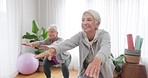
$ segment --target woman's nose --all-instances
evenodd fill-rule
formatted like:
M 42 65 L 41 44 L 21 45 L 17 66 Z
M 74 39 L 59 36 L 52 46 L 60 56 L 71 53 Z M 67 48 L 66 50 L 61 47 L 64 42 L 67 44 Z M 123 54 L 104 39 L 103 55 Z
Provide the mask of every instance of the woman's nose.
M 88 22 L 84 20 L 82 23 L 84 24 L 88 24 Z

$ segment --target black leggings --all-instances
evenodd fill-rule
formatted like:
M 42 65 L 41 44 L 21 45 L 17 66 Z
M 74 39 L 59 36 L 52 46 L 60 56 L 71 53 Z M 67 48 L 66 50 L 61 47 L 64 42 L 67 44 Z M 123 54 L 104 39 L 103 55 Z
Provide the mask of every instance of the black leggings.
M 50 68 L 54 65 L 55 65 L 57 64 L 53 61 L 51 60 L 49 61 L 46 57 L 45 62 L 43 66 L 44 72 L 47 78 L 51 78 L 51 72 Z M 69 78 L 69 73 L 68 66 L 64 63 L 62 63 L 62 73 L 64 77 L 65 78 Z

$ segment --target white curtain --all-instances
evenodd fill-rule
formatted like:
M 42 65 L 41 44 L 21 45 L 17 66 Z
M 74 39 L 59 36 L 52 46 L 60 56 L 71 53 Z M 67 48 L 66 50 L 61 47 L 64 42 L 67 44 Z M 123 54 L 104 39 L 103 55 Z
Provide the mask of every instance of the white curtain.
M 32 22 L 32 20 L 36 20 L 38 23 L 39 15 L 39 0 L 0 0 L 0 25 L 1 29 L 0 34 L 1 35 L 0 42 L 1 45 L 0 46 L 1 51 L 0 52 L 0 78 L 13 78 L 18 74 L 17 65 L 17 59 L 20 54 L 24 52 L 33 52 L 32 48 L 21 46 L 21 43 L 26 41 L 24 40 L 22 40 L 22 35 L 26 33 L 27 32 L 31 32 Z
M 19 9 L 20 11 L 20 0 L 10 0 L 8 1 L 4 0 L 0 0 L 0 23 L 1 27 L 0 36 L 1 34 L 0 42 L 1 46 L 0 44 L 1 49 L 0 60 L 0 78 L 7 78 L 16 77 L 14 76 L 18 73 L 17 70 L 16 66 L 17 58 L 20 52 L 20 27 L 21 25 Z
M 102 18 L 102 22 L 101 23 L 100 28 L 103 29 L 107 30 L 110 34 L 111 38 L 111 43 L 112 47 L 111 50 L 115 57 L 116 57 L 119 55 L 124 53 L 124 49 L 127 48 L 127 44 L 126 37 L 127 34 L 133 34 L 133 39 L 135 40 L 136 35 L 139 35 L 144 38 L 144 42 L 142 46 L 142 55 L 141 57 L 142 61 L 148 69 L 148 62 L 146 61 L 148 53 L 148 49 L 146 48 L 148 45 L 148 36 L 146 35 L 148 32 L 148 31 L 145 30 L 148 29 L 148 22 L 147 24 L 148 18 L 148 1 L 146 0 L 61 0 L 60 7 L 59 6 L 59 2 L 56 0 L 50 0 L 49 3 L 46 3 L 46 10 L 49 10 L 45 13 L 49 15 L 48 16 L 47 18 L 50 18 L 50 23 L 59 23 L 61 32 L 61 36 L 65 38 L 65 39 L 69 38 L 81 30 L 81 17 L 83 12 L 88 9 L 93 9 L 99 12 Z M 72 59 L 71 67 L 76 68 L 78 67 L 78 50 L 77 48 L 75 49 L 70 51 L 72 54 Z M 56 22 L 51 22 L 53 21 L 58 21 Z M 59 17 L 57 20 L 56 17 Z M 48 9 L 51 8 L 53 9 Z M 49 0 L 45 0 L 47 1 Z M 52 15 L 51 13 L 52 11 Z

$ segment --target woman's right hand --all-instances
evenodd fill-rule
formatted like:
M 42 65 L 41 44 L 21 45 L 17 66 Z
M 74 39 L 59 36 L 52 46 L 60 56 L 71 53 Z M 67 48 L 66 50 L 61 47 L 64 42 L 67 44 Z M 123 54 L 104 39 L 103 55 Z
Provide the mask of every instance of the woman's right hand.
M 84 76 L 87 76 L 91 78 L 99 78 L 100 69 L 101 67 L 101 63 L 102 63 L 100 59 L 95 57 L 91 63 L 90 62 L 84 74 Z

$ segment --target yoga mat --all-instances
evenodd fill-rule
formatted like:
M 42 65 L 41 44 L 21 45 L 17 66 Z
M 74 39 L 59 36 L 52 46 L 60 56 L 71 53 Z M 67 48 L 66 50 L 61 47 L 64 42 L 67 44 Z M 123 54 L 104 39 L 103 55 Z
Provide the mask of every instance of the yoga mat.
M 141 40 L 140 42 L 140 36 L 138 36 L 140 35 L 136 36 L 135 43 L 135 48 L 136 50 L 140 50 L 140 44 Z
M 134 50 L 134 46 L 132 34 L 128 34 L 127 37 L 128 49 L 130 50 Z

